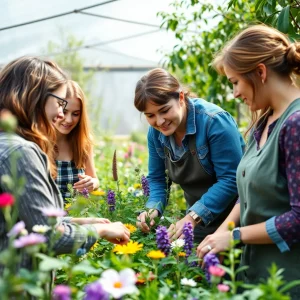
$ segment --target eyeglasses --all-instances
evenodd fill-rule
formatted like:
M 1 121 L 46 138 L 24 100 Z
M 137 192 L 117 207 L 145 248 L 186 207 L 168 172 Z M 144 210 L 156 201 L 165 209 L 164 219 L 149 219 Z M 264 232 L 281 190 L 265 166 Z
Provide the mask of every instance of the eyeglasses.
M 47 96 L 51 96 L 59 100 L 58 101 L 59 106 L 63 107 L 63 109 L 65 109 L 68 103 L 68 101 L 54 94 L 50 93 L 48 93 Z

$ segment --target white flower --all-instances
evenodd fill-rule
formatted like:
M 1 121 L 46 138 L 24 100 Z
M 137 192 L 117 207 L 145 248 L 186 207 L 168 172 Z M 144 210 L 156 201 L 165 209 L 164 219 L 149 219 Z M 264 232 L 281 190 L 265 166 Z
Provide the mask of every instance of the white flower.
M 131 193 L 135 191 L 134 187 L 129 187 L 128 190 L 129 193 Z
M 193 279 L 182 278 L 184 279 L 181 279 L 181 284 L 187 286 L 195 287 L 197 284 Z
M 32 227 L 32 231 L 43 234 L 44 233 L 45 233 L 51 229 L 52 228 L 46 225 L 35 225 Z
M 128 268 L 121 270 L 119 274 L 116 270 L 110 269 L 109 269 L 103 272 L 99 281 L 105 291 L 112 295 L 112 297 L 118 299 L 127 294 L 129 294 L 138 293 L 138 289 L 135 285 L 136 281 L 136 277 L 135 272 L 131 269 Z
M 138 190 L 135 195 L 137 197 L 143 196 L 143 192 L 140 190 Z
M 172 249 L 177 248 L 181 248 L 183 247 L 185 243 L 184 239 L 178 239 L 176 240 L 171 243 L 171 247 Z

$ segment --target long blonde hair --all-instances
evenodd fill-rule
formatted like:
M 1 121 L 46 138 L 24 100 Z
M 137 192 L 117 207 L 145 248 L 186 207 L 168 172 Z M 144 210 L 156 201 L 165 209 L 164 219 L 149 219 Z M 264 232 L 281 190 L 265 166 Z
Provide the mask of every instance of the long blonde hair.
M 47 155 L 49 160 L 50 170 L 53 177 L 56 177 L 56 169 L 54 161 L 54 145 L 56 138 L 54 126 L 49 122 L 45 112 L 45 107 L 47 99 L 49 93 L 53 92 L 67 82 L 67 77 L 63 71 L 53 62 L 34 57 L 28 57 L 24 56 L 11 62 L 2 69 L 0 73 L 0 110 L 4 108 L 7 109 L 16 116 L 18 123 L 16 133 L 25 139 L 36 143 Z
M 299 78 L 300 72 L 300 42 L 291 43 L 285 35 L 276 29 L 263 25 L 254 25 L 240 32 L 237 36 L 227 43 L 223 49 L 215 56 L 212 65 L 220 74 L 225 75 L 224 68 L 226 66 L 240 74 L 253 88 L 254 95 L 261 81 L 255 72 L 258 64 L 263 63 L 268 69 L 273 71 L 279 76 L 283 78 L 289 78 L 295 85 L 295 79 Z M 266 108 L 259 113 L 255 112 L 251 112 L 251 122 L 246 134 L 266 116 L 270 113 L 270 108 Z
M 89 125 L 86 104 L 86 98 L 84 93 L 78 83 L 74 81 L 70 80 L 67 86 L 67 99 L 71 98 L 75 98 L 79 100 L 81 104 L 81 108 L 80 119 L 78 123 L 74 129 L 70 132 L 68 138 L 70 142 L 71 146 L 71 150 L 73 155 L 73 160 L 77 168 L 86 168 L 86 162 L 90 153 L 93 144 L 91 131 Z

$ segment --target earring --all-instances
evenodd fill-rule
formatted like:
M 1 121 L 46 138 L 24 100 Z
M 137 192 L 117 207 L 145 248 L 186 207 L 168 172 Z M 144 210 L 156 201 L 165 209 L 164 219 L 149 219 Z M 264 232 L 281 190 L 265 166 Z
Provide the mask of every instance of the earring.
M 262 78 L 262 84 L 264 84 L 264 80 Z

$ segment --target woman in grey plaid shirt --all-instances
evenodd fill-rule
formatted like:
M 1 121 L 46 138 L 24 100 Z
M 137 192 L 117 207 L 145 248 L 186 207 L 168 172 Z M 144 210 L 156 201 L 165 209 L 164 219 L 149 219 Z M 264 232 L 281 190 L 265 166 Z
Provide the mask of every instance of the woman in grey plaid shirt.
M 48 225 L 47 218 L 42 212 L 46 209 L 58 208 L 63 209 L 63 200 L 57 187 L 52 177 L 56 174 L 53 156 L 55 139 L 55 131 L 54 124 L 58 119 L 63 117 L 63 110 L 67 105 L 66 97 L 67 81 L 66 75 L 55 63 L 32 57 L 21 57 L 8 64 L 0 73 L 0 110 L 8 110 L 17 118 L 18 122 L 16 133 L 10 134 L 0 131 L 0 179 L 5 175 L 12 176 L 10 158 L 18 154 L 17 165 L 18 177 L 27 179 L 22 194 L 15 205 L 18 211 L 18 221 L 24 221 L 27 230 L 31 233 L 33 225 Z M 129 231 L 121 222 L 111 223 L 108 219 L 90 218 L 68 218 L 57 219 L 57 229 L 63 234 L 53 247 L 57 254 L 68 253 L 83 247 L 87 250 L 93 245 L 96 239 L 90 235 L 90 231 L 102 238 L 114 243 L 127 243 L 130 235 Z M 0 252 L 6 248 L 8 243 L 7 231 L 4 216 L 0 210 Z M 0 193 L 12 191 L 0 181 Z M 30 268 L 30 262 L 25 259 L 20 263 L 22 267 Z
M 92 138 L 89 126 L 86 108 L 86 98 L 80 86 L 74 81 L 68 81 L 67 86 L 67 93 L 66 97 L 69 105 L 64 109 L 64 117 L 55 122 L 56 133 L 57 135 L 56 146 L 57 154 L 56 159 L 57 173 L 56 182 L 63 196 L 64 200 L 71 197 L 71 194 L 68 189 L 67 185 L 71 184 L 74 189 L 82 193 L 84 188 L 89 192 L 91 192 L 99 187 L 99 181 L 97 177 L 94 163 Z

